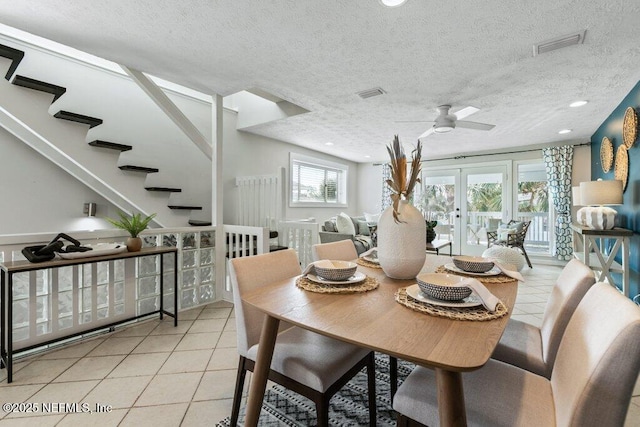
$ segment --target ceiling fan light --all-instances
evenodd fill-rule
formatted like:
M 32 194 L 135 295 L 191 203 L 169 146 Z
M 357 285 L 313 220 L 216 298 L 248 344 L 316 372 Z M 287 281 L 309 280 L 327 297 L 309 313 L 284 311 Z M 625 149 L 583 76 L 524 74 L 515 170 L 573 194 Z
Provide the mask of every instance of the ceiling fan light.
M 451 131 L 455 128 L 453 126 L 447 125 L 441 125 L 439 126 L 434 126 L 434 132 L 439 133 L 446 133 Z

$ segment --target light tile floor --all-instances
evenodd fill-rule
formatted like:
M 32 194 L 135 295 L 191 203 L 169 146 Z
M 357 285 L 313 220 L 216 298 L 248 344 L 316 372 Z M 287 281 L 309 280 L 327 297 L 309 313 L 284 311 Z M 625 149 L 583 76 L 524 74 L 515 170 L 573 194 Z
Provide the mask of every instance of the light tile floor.
M 43 414 L 41 406 L 38 413 L 12 413 L 0 412 L 0 426 L 84 426 L 94 423 L 101 426 L 210 426 L 230 414 L 237 363 L 235 336 L 235 322 L 231 303 L 220 302 L 180 313 L 179 327 L 173 328 L 172 319 L 153 319 L 121 328 L 115 332 L 68 345 L 20 360 L 15 365 L 13 383 L 6 384 L 6 370 L 0 370 L 0 402 L 57 403 L 87 403 L 93 413 L 72 413 L 59 406 L 59 413 Z M 560 267 L 538 265 L 532 270 L 526 268 L 523 272 L 527 281 L 520 285 L 513 317 L 539 326 L 549 293 L 560 271 Z M 636 386 L 625 426 L 640 427 L 640 387 Z M 111 412 L 96 413 L 96 404 L 112 406 Z

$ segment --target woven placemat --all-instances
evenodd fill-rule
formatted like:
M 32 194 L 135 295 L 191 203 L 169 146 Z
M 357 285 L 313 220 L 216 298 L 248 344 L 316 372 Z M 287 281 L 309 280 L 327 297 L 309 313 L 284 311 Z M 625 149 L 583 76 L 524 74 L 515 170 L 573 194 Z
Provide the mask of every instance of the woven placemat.
M 356 263 L 365 267 L 377 269 L 382 269 L 382 267 L 378 264 L 368 261 L 362 258 L 358 258 L 356 262 L 358 262 Z
M 490 312 L 481 306 L 462 308 L 438 306 L 416 301 L 407 294 L 406 287 L 399 289 L 395 294 L 395 300 L 402 305 L 416 311 L 434 316 L 443 317 L 456 320 L 479 321 L 486 321 L 496 319 L 505 315 L 509 312 L 503 303 L 499 303 L 495 312 Z
M 468 277 L 472 277 L 484 284 L 489 283 L 507 283 L 512 282 L 517 280 L 501 273 L 495 276 L 481 276 L 473 274 L 466 274 L 462 272 L 457 271 L 449 270 L 443 265 L 436 268 L 435 273 L 446 273 L 458 275 Z
M 305 277 L 299 277 L 296 281 L 296 286 L 305 290 L 318 293 L 353 293 L 370 291 L 376 289 L 379 285 L 377 279 L 367 276 L 365 280 L 351 285 L 334 285 L 317 283 Z

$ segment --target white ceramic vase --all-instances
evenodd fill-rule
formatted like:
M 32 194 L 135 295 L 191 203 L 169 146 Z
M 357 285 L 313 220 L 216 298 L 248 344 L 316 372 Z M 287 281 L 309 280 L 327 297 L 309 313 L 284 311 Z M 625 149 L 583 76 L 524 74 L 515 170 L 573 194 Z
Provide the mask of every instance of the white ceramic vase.
M 377 252 L 380 265 L 387 276 L 396 279 L 411 279 L 416 277 L 423 267 L 426 256 L 426 224 L 424 218 L 418 209 L 403 200 L 399 204 L 399 219 L 404 222 L 396 223 L 393 217 L 393 206 L 389 207 L 382 213 L 377 226 Z

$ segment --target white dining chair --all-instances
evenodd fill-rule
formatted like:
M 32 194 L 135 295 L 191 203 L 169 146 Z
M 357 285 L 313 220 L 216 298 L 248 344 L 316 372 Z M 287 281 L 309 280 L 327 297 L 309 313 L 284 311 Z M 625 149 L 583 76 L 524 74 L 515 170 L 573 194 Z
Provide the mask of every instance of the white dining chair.
M 572 259 L 564 268 L 558 278 L 552 290 L 543 315 L 541 328 L 511 318 L 493 354 L 492 358 L 511 364 L 549 378 L 563 333 L 575 309 L 586 293 L 595 282 L 595 274 L 590 268 L 577 259 Z
M 316 405 L 318 426 L 328 426 L 329 399 L 365 366 L 368 377 L 368 393 L 370 425 L 376 426 L 375 385 L 375 364 L 374 355 L 371 351 L 300 328 L 281 323 L 273 354 L 269 379 L 312 400 Z M 230 264 L 230 272 L 233 294 L 237 333 L 237 348 L 240 356 L 231 419 L 232 427 L 237 424 L 245 379 L 247 370 L 253 372 L 264 317 L 264 313 L 244 303 L 241 298 L 244 293 L 268 284 L 292 278 L 302 273 L 296 253 L 293 248 L 261 255 L 231 259 Z
M 352 240 L 343 240 L 339 241 L 312 245 L 312 260 L 317 261 L 323 259 L 339 260 L 348 261 L 352 261 L 358 258 L 356 247 Z
M 624 424 L 632 393 L 640 368 L 640 309 L 608 283 L 596 283 L 587 293 L 579 304 L 569 322 L 560 343 L 550 379 L 493 359 L 480 369 L 462 374 L 467 422 L 469 426 L 578 426 L 583 427 L 620 426 Z M 433 371 L 419 366 L 407 378 L 397 391 L 392 407 L 398 412 L 398 426 L 406 426 L 415 422 L 430 426 L 439 425 L 437 398 L 437 388 Z

